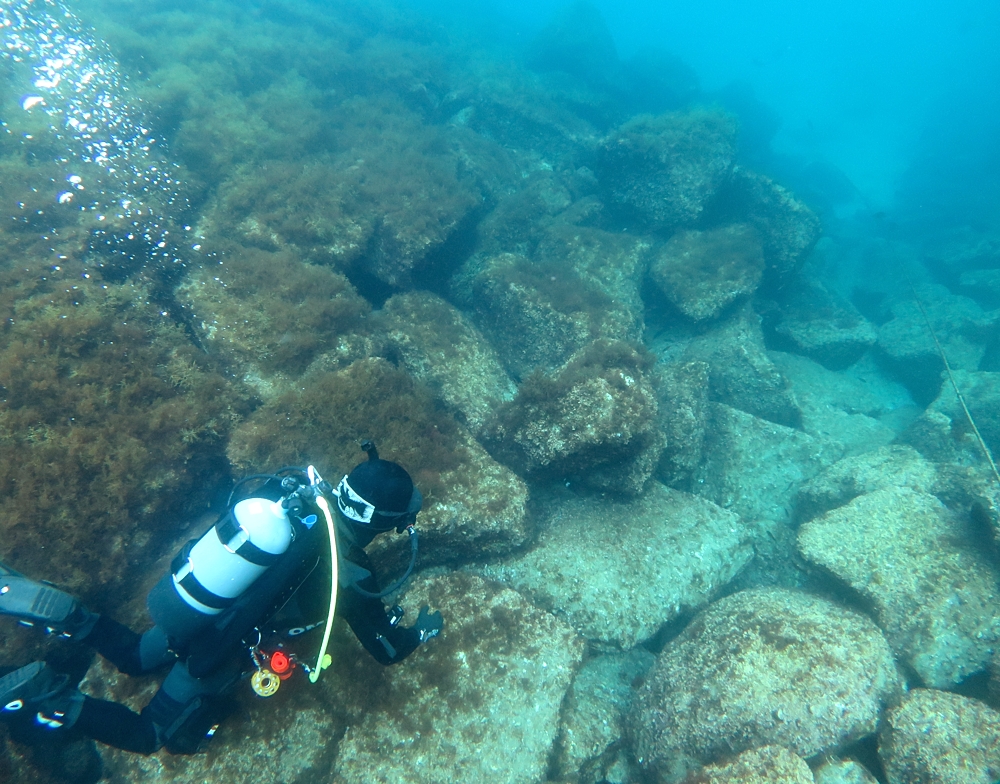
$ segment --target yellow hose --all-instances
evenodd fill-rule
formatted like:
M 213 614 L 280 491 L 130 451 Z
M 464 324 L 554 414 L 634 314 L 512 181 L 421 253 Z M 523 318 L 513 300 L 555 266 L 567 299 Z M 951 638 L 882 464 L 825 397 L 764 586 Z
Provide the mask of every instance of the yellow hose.
M 312 684 L 317 682 L 323 669 L 330 666 L 332 659 L 327 653 L 328 646 L 332 630 L 336 606 L 338 587 L 338 556 L 334 523 L 328 501 L 322 493 L 318 493 L 315 500 L 317 505 L 323 512 L 327 525 L 331 559 L 331 592 L 328 612 L 323 637 L 318 656 L 316 665 L 309 674 L 309 679 Z M 310 465 L 310 475 L 314 475 L 315 469 Z M 319 478 L 317 473 L 314 485 L 318 483 Z

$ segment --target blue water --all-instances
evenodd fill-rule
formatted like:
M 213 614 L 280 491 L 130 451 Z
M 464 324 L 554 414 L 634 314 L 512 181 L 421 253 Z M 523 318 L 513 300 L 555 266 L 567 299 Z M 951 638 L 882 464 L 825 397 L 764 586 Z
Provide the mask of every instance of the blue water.
M 913 486 L 951 506 L 957 533 L 942 540 L 996 582 L 1000 535 L 987 452 L 1000 442 L 1000 4 L 983 0 L 892 2 L 491 2 L 0 0 L 0 510 L 0 558 L 141 629 L 147 622 L 142 598 L 179 546 L 216 515 L 239 475 L 313 461 L 330 477 L 350 471 L 364 437 L 409 468 L 425 499 L 418 595 L 447 602 L 445 633 L 397 668 L 378 670 L 343 628 L 333 636 L 339 674 L 272 707 L 242 693 L 243 712 L 216 738 L 217 755 L 157 765 L 100 748 L 110 780 L 312 782 L 391 780 L 403 768 L 414 782 L 475 779 L 479 747 L 502 781 L 647 782 L 628 730 L 630 704 L 652 662 L 714 598 L 757 587 L 801 590 L 880 619 L 855 584 L 809 568 L 795 544 L 798 526 L 879 484 Z M 662 594 L 592 567 L 614 525 L 656 530 L 659 508 L 694 509 L 727 532 L 711 547 L 688 530 L 655 559 L 669 567 Z M 986 648 L 1000 621 L 976 602 L 984 630 L 939 687 L 1000 709 L 1000 660 Z M 568 752 L 575 713 L 593 709 L 608 728 L 585 766 Z M 140 708 L 150 691 L 96 664 L 85 688 Z M 0 734 L 0 780 L 35 781 L 45 763 Z M 46 655 L 44 646 L 1 619 L 0 666 Z M 937 484 L 874 462 L 890 444 L 939 471 Z M 832 747 L 890 781 L 870 728 L 860 746 Z M 840 458 L 874 461 L 852 478 L 807 486 Z M 528 697 L 519 715 L 488 716 L 498 684 Z M 553 653 L 530 634 L 551 612 L 569 641 Z M 406 561 L 396 540 L 375 554 L 385 585 Z M 907 646 L 888 639 L 910 687 L 923 685 Z M 470 570 L 525 594 L 492 606 L 501 586 L 468 582 Z M 513 677 L 549 656 L 567 671 Z M 505 762 L 514 729 L 529 754 Z M 651 615 L 631 629 L 627 596 Z M 454 587 L 475 584 L 482 602 L 465 604 Z M 269 765 L 247 769 L 241 743 Z M 386 741 L 371 728 L 381 720 L 400 735 Z M 643 543 L 622 560 L 655 560 Z M 671 593 L 673 574 L 699 587 Z M 952 385 L 966 390 L 969 412 L 957 406 Z M 536 548 L 556 560 L 528 568 Z M 610 609 L 595 623 L 589 598 Z M 439 696 L 430 708 L 414 682 Z M 426 760 L 444 747 L 457 761 Z M 708 745 L 742 751 L 731 738 Z

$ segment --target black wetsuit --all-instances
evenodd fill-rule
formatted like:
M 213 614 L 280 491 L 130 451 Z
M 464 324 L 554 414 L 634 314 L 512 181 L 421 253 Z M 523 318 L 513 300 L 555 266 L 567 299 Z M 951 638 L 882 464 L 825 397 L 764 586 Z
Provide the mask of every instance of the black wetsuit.
M 298 620 L 303 623 L 324 619 L 328 608 L 321 597 L 330 595 L 330 571 L 321 558 L 326 548 L 325 527 L 321 521 L 309 528 L 295 523 L 296 536 L 286 552 L 229 608 L 215 617 L 213 623 L 184 645 L 178 647 L 155 628 L 142 635 L 103 615 L 83 641 L 126 675 L 141 675 L 173 663 L 173 668 L 148 706 L 139 714 L 120 704 L 86 696 L 72 732 L 120 749 L 145 754 L 153 753 L 166 743 L 168 750 L 190 752 L 184 733 L 165 733 L 190 713 L 201 726 L 193 727 L 193 738 L 225 715 L 223 696 L 239 679 L 249 662 L 245 638 L 274 615 L 301 586 L 301 606 L 309 615 Z M 420 631 L 391 624 L 382 600 L 353 591 L 353 584 L 372 594 L 380 590 L 375 570 L 363 548 L 378 534 L 368 531 L 354 532 L 354 526 L 336 513 L 341 579 L 338 591 L 337 615 L 346 621 L 367 651 L 382 665 L 400 662 L 420 644 Z M 12 727 L 14 738 L 29 743 L 42 742 L 53 733 L 39 727 Z M 192 714 L 191 701 L 199 701 Z

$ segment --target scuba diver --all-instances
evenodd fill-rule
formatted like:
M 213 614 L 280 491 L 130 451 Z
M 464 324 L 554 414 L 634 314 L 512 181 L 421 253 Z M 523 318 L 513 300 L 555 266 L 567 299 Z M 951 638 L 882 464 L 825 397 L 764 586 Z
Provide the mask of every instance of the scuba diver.
M 394 462 L 380 459 L 372 441 L 361 444 L 368 457 L 333 487 L 313 469 L 284 468 L 276 474 L 247 477 L 235 487 L 227 510 L 205 534 L 184 546 L 165 575 L 147 595 L 147 606 L 154 625 L 141 635 L 106 616 L 90 611 L 72 596 L 47 583 L 32 580 L 0 564 L 0 612 L 59 637 L 84 642 L 126 675 L 138 675 L 171 666 L 160 688 L 140 714 L 120 704 L 83 695 L 73 679 L 40 660 L 0 676 L 0 713 L 14 739 L 40 749 L 76 738 L 87 738 L 134 753 L 151 754 L 163 747 L 174 753 L 200 752 L 232 707 L 231 688 L 249 673 L 255 692 L 268 697 L 298 667 L 315 683 L 329 659 L 326 653 L 335 608 L 373 658 L 385 665 L 397 663 L 442 631 L 442 617 L 423 606 L 413 627 L 400 627 L 401 608 L 386 609 L 381 598 L 401 587 L 413 569 L 418 546 L 414 522 L 423 500 L 406 470 Z M 376 573 L 364 549 L 376 536 L 393 529 L 409 534 L 412 559 L 398 583 L 380 592 Z M 320 653 L 315 665 L 300 659 L 279 640 L 325 626 Z M 251 479 L 265 482 L 252 496 L 232 504 L 237 488 Z M 317 603 L 327 614 L 325 622 L 308 601 L 316 592 L 331 598 Z M 299 621 L 282 635 L 274 625 L 282 615 Z M 318 568 L 329 548 L 329 569 Z M 337 498 L 333 515 L 326 497 Z

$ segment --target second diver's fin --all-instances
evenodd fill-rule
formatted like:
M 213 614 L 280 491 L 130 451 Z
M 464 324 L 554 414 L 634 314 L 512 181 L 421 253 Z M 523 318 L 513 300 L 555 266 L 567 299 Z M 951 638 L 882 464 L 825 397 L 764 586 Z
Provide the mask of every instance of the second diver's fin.
M 85 608 L 72 596 L 48 584 L 30 579 L 11 570 L 8 574 L 0 571 L 0 615 L 9 615 L 17 618 L 25 625 L 41 625 L 47 633 L 55 633 L 69 637 L 88 632 L 93 628 L 98 616 Z

